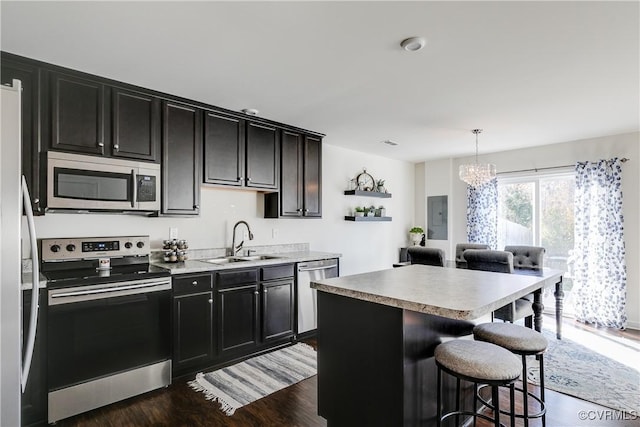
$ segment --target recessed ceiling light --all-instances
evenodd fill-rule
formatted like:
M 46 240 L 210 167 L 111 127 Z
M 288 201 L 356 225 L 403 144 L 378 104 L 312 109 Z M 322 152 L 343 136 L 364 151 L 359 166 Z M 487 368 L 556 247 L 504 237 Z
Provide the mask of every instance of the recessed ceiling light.
M 403 49 L 410 52 L 417 51 L 423 48 L 426 44 L 426 40 L 421 37 L 411 37 L 402 41 L 400 44 Z
M 245 113 L 245 114 L 254 116 L 258 114 L 260 112 L 256 109 L 252 108 L 244 108 L 246 109 L 242 109 L 241 112 Z
M 383 141 L 382 142 L 382 143 L 392 146 L 396 146 L 399 144 L 395 142 L 390 140 L 385 140 Z

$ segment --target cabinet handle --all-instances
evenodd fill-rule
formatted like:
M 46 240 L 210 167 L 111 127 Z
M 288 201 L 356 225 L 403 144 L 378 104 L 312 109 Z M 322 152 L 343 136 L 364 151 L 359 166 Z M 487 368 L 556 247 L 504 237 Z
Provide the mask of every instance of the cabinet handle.
M 250 177 L 246 179 L 248 180 L 246 181 L 251 182 L 252 179 Z
M 192 284 L 193 286 L 194 284 L 194 286 L 198 284 L 198 282 L 197 281 L 193 281 Z
M 258 291 L 254 291 L 254 295 L 259 295 L 259 292 Z
M 304 214 L 305 213 L 309 212 L 309 209 L 305 209 L 307 208 L 303 209 Z
M 100 147 L 102 154 L 104 154 L 104 142 L 98 142 L 98 146 Z
M 199 209 L 200 206 L 198 205 L 194 205 L 193 208 L 195 209 Z
M 114 147 L 115 151 L 118 152 L 119 150 L 119 144 L 115 144 Z
M 211 305 L 213 303 L 213 299 L 209 299 L 208 301 Z
M 240 182 L 245 178 L 241 176 L 239 177 L 238 178 L 239 183 Z
M 263 291 L 265 295 L 267 293 L 267 289 L 265 289 Z

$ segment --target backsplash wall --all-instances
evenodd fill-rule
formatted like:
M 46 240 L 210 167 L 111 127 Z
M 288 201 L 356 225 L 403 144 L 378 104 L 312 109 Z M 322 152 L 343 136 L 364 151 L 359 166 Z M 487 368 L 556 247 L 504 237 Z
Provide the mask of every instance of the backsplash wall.
M 389 268 L 397 259 L 398 249 L 407 244 L 407 230 L 414 220 L 414 165 L 337 147 L 325 142 L 323 146 L 323 219 L 263 219 L 263 194 L 252 191 L 201 186 L 201 215 L 193 218 L 177 217 L 164 217 L 152 218 L 133 215 L 107 214 L 75 214 L 49 213 L 35 219 L 38 238 L 125 235 L 150 235 L 152 250 L 161 249 L 163 239 L 169 239 L 169 227 L 178 227 L 178 238 L 188 240 L 191 249 L 231 247 L 233 225 L 239 220 L 245 220 L 250 224 L 255 240 L 245 242 L 246 246 L 270 245 L 292 243 L 308 243 L 311 250 L 341 253 L 341 275 Z M 377 179 L 385 179 L 387 187 L 394 196 L 390 199 L 378 199 L 342 195 L 350 179 L 364 167 Z M 355 206 L 385 204 L 387 215 L 394 217 L 391 222 L 358 223 L 345 221 L 344 217 Z

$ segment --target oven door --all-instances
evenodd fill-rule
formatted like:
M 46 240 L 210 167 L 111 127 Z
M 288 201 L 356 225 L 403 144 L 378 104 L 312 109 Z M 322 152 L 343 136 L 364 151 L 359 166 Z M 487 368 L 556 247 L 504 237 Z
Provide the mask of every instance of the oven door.
M 160 206 L 159 191 L 160 186 L 159 171 L 159 165 L 114 159 L 55 152 L 48 152 L 47 192 L 47 209 L 54 209 L 134 211 L 138 210 L 151 211 L 158 211 Z
M 48 388 L 52 391 L 170 359 L 170 296 L 171 282 L 169 277 L 163 278 L 49 290 L 47 322 L 48 334 Z

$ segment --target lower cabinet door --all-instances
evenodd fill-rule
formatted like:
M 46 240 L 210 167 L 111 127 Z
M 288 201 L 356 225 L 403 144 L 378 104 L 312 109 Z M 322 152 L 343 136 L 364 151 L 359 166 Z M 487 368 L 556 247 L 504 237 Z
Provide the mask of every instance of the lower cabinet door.
M 277 340 L 293 336 L 294 322 L 294 284 L 292 279 L 262 283 L 262 341 L 265 342 Z
M 218 331 L 219 355 L 222 357 L 240 355 L 249 353 L 256 348 L 258 341 L 258 296 L 257 283 L 218 290 Z
M 211 291 L 174 296 L 174 337 L 173 368 L 174 376 L 184 373 L 189 368 L 204 367 L 208 366 L 215 356 L 213 312 L 213 295 Z

